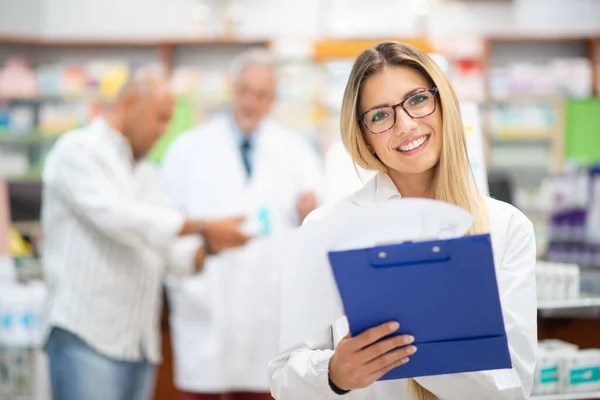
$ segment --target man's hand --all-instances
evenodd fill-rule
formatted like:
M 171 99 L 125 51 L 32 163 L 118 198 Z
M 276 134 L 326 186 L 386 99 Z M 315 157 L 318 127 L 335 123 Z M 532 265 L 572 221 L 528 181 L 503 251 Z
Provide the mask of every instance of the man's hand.
M 243 220 L 243 218 L 228 218 L 224 219 L 203 221 L 201 225 L 201 231 L 206 242 L 205 247 L 208 253 L 218 253 L 226 249 L 240 247 L 247 243 L 251 238 L 241 231 L 240 224 Z
M 316 196 L 313 192 L 306 192 L 301 195 L 298 200 L 297 205 L 297 211 L 299 220 L 302 221 L 315 209 L 317 205 L 317 201 Z

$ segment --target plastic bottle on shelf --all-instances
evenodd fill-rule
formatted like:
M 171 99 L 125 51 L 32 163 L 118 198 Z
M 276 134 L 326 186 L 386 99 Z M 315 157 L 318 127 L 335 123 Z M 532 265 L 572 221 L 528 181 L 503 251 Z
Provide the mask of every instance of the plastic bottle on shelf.
M 586 221 L 586 225 L 585 234 L 587 241 L 597 244 L 600 244 L 600 165 L 592 169 L 590 187 L 591 197 L 589 202 L 588 213 Z
M 580 269 L 578 265 L 572 264 L 567 266 L 566 267 L 566 283 L 565 294 L 567 299 L 578 299 L 580 296 Z
M 23 285 L 18 284 L 13 287 L 13 293 L 9 303 L 13 313 L 14 320 L 12 325 L 11 336 L 9 339 L 11 345 L 18 348 L 25 348 L 30 345 L 29 338 L 30 338 L 29 325 L 29 311 L 27 293 Z
M 6 351 L 0 344 L 0 399 L 10 399 L 12 391 L 12 387 L 10 373 L 10 368 L 9 359 Z
M 211 14 L 211 10 L 204 0 L 196 0 L 192 6 L 190 12 L 191 21 L 190 24 L 191 30 L 193 35 L 199 37 L 205 36 L 209 35 L 209 29 L 208 25 L 210 20 Z

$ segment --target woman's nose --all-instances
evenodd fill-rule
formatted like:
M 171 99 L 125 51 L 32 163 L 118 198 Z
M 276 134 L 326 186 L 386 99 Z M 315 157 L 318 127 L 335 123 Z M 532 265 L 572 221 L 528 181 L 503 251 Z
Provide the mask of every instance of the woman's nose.
M 394 132 L 398 135 L 409 133 L 414 130 L 417 129 L 418 125 L 416 121 L 402 108 L 398 107 L 396 110 L 396 119 L 394 128 Z

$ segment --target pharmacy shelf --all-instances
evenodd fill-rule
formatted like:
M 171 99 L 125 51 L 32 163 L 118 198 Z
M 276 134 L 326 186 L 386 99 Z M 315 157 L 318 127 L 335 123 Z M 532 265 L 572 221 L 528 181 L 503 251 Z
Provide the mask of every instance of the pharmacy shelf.
M 583 308 L 600 307 L 600 297 L 587 297 L 589 298 L 584 298 L 569 300 L 563 300 L 541 301 L 538 304 L 538 310 L 555 310 L 568 309 Z
M 516 94 L 508 94 L 504 96 L 493 96 L 486 99 L 488 104 L 522 105 L 528 103 L 537 104 L 556 105 L 563 101 L 565 97 L 564 95 L 540 95 L 532 94 L 534 95 L 514 93 Z
M 0 134 L 0 144 L 24 144 L 47 143 L 52 143 L 56 141 L 61 135 L 41 135 L 37 133 L 32 133 L 30 134 L 22 135 Z
M 499 138 L 495 137 L 491 138 L 491 142 L 495 145 L 519 145 L 517 146 L 526 145 L 537 145 L 535 146 L 544 145 L 551 145 L 553 138 L 549 136 L 531 136 L 519 137 L 515 136 L 513 137 Z
M 167 38 L 151 38 L 147 39 L 129 38 L 125 37 L 121 38 L 85 38 L 81 39 L 61 38 L 55 38 L 38 36 L 0 35 L 0 45 L 29 46 L 60 47 L 89 47 L 93 48 L 110 47 L 150 47 L 191 45 L 196 46 L 262 46 L 266 47 L 270 46 L 270 41 L 265 39 L 246 39 L 234 37 L 210 38 L 179 37 Z
M 550 395 L 542 395 L 532 396 L 530 400 L 577 400 L 596 399 L 600 399 L 600 392 L 595 392 L 585 393 L 584 392 L 580 393 L 554 394 Z

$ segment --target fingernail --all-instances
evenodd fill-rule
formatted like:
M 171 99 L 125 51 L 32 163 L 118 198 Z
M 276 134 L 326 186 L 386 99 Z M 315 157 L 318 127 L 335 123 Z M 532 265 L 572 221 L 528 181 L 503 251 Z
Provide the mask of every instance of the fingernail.
M 409 344 L 414 342 L 415 338 L 412 336 L 408 336 L 406 339 L 406 343 Z
M 395 322 L 393 322 L 388 325 L 390 331 L 394 332 L 398 330 L 399 328 L 399 323 Z
M 403 363 L 408 363 L 410 360 L 410 358 L 406 357 L 408 358 L 403 359 Z
M 417 347 L 415 346 L 410 346 L 408 349 L 409 354 L 413 354 L 416 353 L 417 349 Z

